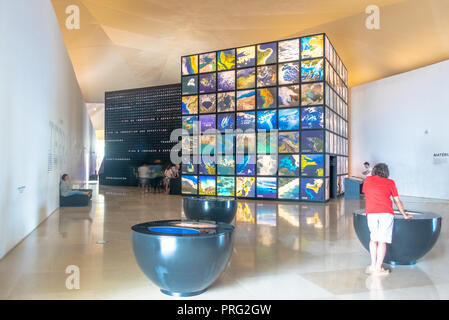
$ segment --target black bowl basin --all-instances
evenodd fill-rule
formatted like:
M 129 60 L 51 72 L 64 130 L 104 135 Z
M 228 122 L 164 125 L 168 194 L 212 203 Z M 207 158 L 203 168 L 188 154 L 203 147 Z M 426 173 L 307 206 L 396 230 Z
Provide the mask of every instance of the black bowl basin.
M 206 197 L 183 197 L 183 207 L 185 216 L 190 220 L 203 220 L 230 223 L 234 220 L 236 213 L 238 204 L 238 200 L 234 198 Z
M 441 229 L 441 224 L 442 220 L 441 216 L 433 213 L 412 212 L 406 211 L 413 215 L 413 219 L 408 220 L 404 219 L 400 213 L 396 212 L 394 219 L 394 223 L 392 239 L 392 243 L 387 245 L 387 250 L 384 262 L 389 264 L 408 265 L 415 264 L 417 260 L 422 257 L 430 251 L 438 239 Z M 369 251 L 370 232 L 367 223 L 367 218 L 365 214 L 365 210 L 359 210 L 353 213 L 353 224 L 357 235 L 363 246 Z
M 232 253 L 233 245 L 233 226 L 225 223 L 201 223 L 192 221 L 174 220 L 166 220 L 139 224 L 132 226 L 132 241 L 134 254 L 140 268 L 149 279 L 160 288 L 163 293 L 176 296 L 190 296 L 202 293 L 218 278 L 228 264 Z

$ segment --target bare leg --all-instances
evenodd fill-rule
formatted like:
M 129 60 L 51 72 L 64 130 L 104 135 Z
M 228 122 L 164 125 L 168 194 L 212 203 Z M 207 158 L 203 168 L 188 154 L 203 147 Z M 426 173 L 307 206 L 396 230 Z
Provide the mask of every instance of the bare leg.
M 377 254 L 376 267 L 376 271 L 378 271 L 382 270 L 382 266 L 384 258 L 385 258 L 386 250 L 386 243 L 384 242 L 379 242 L 377 248 Z
M 370 265 L 371 271 L 374 271 L 376 267 L 377 256 L 378 246 L 378 242 L 371 240 L 370 241 L 369 246 L 371 258 L 371 267 Z

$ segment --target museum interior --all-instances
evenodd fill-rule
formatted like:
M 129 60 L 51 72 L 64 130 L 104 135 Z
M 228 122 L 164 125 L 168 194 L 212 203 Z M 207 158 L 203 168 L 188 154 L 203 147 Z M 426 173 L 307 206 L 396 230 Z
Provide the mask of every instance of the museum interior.
M 449 300 L 449 229 L 443 221 L 449 213 L 449 81 L 449 0 L 329 0 L 231 1 L 165 0 L 1 0 L 0 7 L 0 93 L 2 97 L 0 126 L 0 300 L 204 299 L 209 300 L 361 300 Z

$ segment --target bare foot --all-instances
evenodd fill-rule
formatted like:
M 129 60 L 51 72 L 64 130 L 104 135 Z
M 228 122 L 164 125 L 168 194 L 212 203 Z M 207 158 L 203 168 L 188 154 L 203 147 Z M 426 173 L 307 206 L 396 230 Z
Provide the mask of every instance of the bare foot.
M 374 273 L 374 270 L 375 272 L 373 265 L 372 267 L 371 265 L 367 267 L 365 271 L 366 274 L 370 274 Z
M 373 273 L 373 275 L 380 276 L 388 275 L 390 272 L 390 270 L 385 269 L 381 268 L 380 270 L 375 270 Z

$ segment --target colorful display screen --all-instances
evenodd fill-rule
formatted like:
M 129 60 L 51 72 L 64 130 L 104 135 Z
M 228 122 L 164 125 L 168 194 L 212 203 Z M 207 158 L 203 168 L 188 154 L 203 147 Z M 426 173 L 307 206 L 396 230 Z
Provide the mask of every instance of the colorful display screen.
M 320 178 L 301 178 L 301 199 L 304 200 L 323 201 L 325 192 L 324 179 Z
M 206 93 L 215 92 L 216 90 L 216 81 L 215 74 L 213 73 L 209 73 L 207 74 L 201 74 L 199 77 L 199 92 L 202 93 Z
M 235 156 L 233 155 L 220 155 L 219 157 L 218 155 L 217 166 L 217 174 L 220 175 L 235 175 Z
M 188 94 L 197 94 L 198 90 L 198 76 L 184 76 L 186 77 L 182 77 L 182 93 L 183 95 Z
M 199 112 L 202 113 L 215 113 L 216 111 L 216 94 L 204 94 L 199 96 Z
M 305 131 L 301 131 L 301 152 L 308 153 L 319 153 L 323 152 L 324 148 L 324 131 L 320 130 L 309 130 Z
M 217 195 L 220 196 L 224 196 L 231 197 L 235 196 L 235 177 L 219 176 L 217 176 Z
M 292 155 L 279 155 L 279 168 L 278 175 L 281 176 L 299 176 L 300 168 L 300 158 L 299 154 L 294 154 Z
M 294 178 L 280 177 L 279 179 L 278 194 L 278 198 L 283 199 L 298 200 L 300 197 L 300 179 L 298 178 Z
M 255 130 L 255 112 L 238 112 L 236 115 L 236 128 L 244 131 L 249 130 Z
M 240 197 L 251 198 L 255 197 L 255 190 L 256 188 L 255 177 L 237 177 L 236 186 L 236 193 L 237 197 Z
M 216 180 L 215 176 L 199 176 L 198 179 L 199 185 L 198 190 L 198 194 L 201 195 L 205 195 L 214 196 L 216 193 Z
M 270 199 L 316 201 L 326 201 L 329 197 L 329 154 L 338 156 L 338 180 L 341 184 L 347 174 L 347 71 L 325 34 L 314 35 L 183 56 L 181 62 L 181 106 L 182 128 L 186 130 L 181 142 L 182 154 L 204 155 L 196 161 L 190 156 L 182 161 L 182 192 L 186 194 L 230 196 L 253 199 Z
M 236 174 L 239 175 L 249 176 L 257 174 L 256 173 L 256 156 L 254 155 L 237 155 Z
M 182 186 L 182 193 L 185 194 L 197 194 L 198 192 L 198 178 L 195 176 L 191 176 L 185 175 L 187 176 L 182 176 L 181 182 Z
M 305 108 L 301 108 L 301 125 L 302 129 L 319 129 L 324 128 L 324 124 L 323 120 L 324 116 L 324 108 L 322 107 L 309 107 Z
M 277 179 L 272 177 L 258 177 L 257 180 L 256 191 L 257 189 L 257 198 L 275 199 L 277 196 Z
M 268 131 L 272 130 L 277 129 L 277 111 L 275 110 L 267 110 L 265 111 L 258 111 L 257 114 L 257 129 L 260 130 L 264 130 Z
M 304 154 L 302 155 L 301 156 L 301 175 L 304 176 L 316 176 L 320 177 L 324 176 L 324 155 L 322 154 Z
M 275 108 L 277 104 L 276 97 L 276 88 L 272 87 L 268 88 L 265 88 L 257 89 L 257 108 L 260 109 L 264 109 Z
M 241 111 L 248 110 L 254 110 L 255 108 L 255 90 L 239 90 L 241 91 L 237 91 L 237 99 L 236 97 L 237 103 L 237 110 Z
M 288 107 L 299 106 L 300 102 L 299 89 L 299 85 L 291 85 L 287 86 L 280 86 L 278 90 L 278 96 L 279 108 Z
M 211 53 L 207 53 L 199 55 L 199 71 L 200 73 L 217 71 L 216 70 L 216 54 L 217 53 L 213 52 Z
M 218 114 L 217 119 L 217 129 L 221 131 L 230 130 L 236 129 L 235 128 L 235 117 L 234 119 L 235 114 L 233 113 L 228 113 L 224 114 Z
M 300 121 L 299 108 L 290 108 L 288 109 L 280 109 L 279 112 L 279 118 L 278 122 L 279 130 L 299 130 Z

